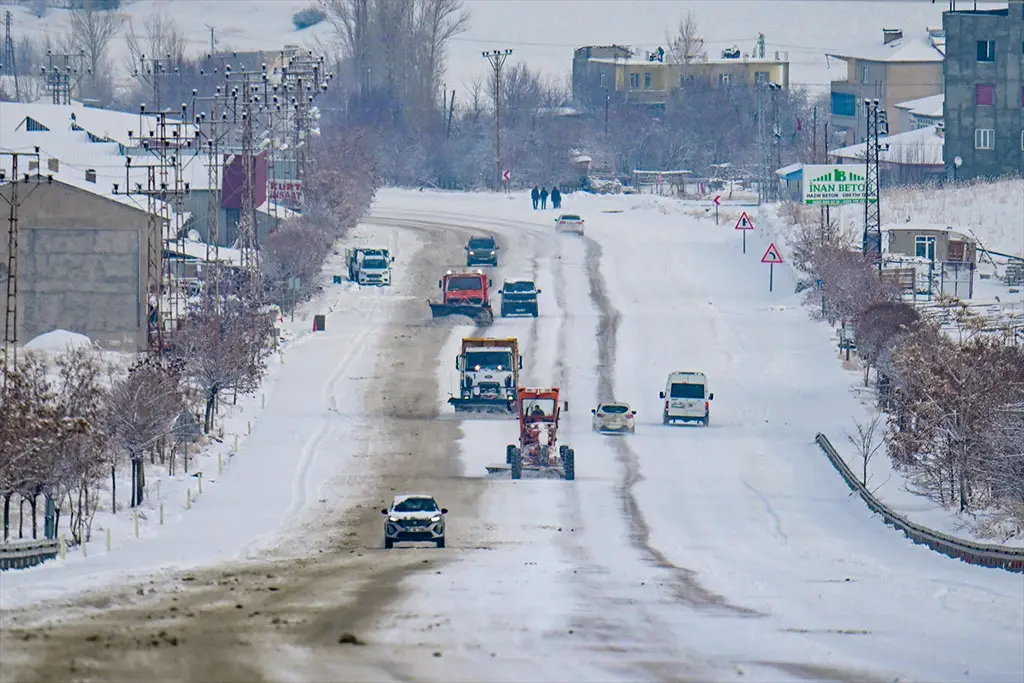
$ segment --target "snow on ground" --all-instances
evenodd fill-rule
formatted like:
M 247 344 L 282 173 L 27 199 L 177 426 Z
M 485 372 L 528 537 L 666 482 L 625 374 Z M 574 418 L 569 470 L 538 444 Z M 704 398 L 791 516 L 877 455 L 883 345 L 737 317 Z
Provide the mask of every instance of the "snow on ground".
M 91 542 L 72 550 L 64 560 L 54 560 L 29 569 L 6 573 L 0 585 L 0 601 L 6 610 L 48 598 L 70 599 L 76 592 L 115 583 L 132 577 L 237 558 L 255 557 L 267 550 L 285 550 L 291 529 L 317 507 L 318 492 L 340 457 L 348 453 L 337 434 L 354 428 L 361 410 L 360 368 L 374 362 L 375 336 L 395 302 L 401 300 L 405 269 L 400 261 L 395 268 L 395 285 L 389 289 L 361 290 L 353 285 L 326 285 L 323 294 L 284 319 L 285 339 L 281 353 L 270 356 L 268 373 L 259 392 L 239 397 L 237 407 L 228 407 L 218 421 L 224 430 L 223 443 L 213 442 L 202 454 L 192 456 L 188 474 L 169 476 L 157 466 L 149 465 L 147 475 L 148 495 L 138 511 L 138 539 L 135 530 L 135 511 L 126 509 L 124 492 L 129 490 L 125 473 L 120 474 L 118 484 L 120 498 L 117 515 L 109 513 L 109 491 L 101 491 L 103 509 L 95 515 Z M 400 259 L 412 259 L 421 245 L 410 233 L 398 233 L 389 244 Z M 329 284 L 332 274 L 345 272 L 342 255 L 334 255 L 324 269 Z M 312 334 L 312 315 L 326 313 L 326 331 Z M 351 240 L 371 240 L 375 230 L 363 227 L 353 231 Z M 338 419 L 324 419 L 322 402 Z M 105 548 L 108 528 L 111 540 L 110 552 Z M 224 472 L 218 473 L 218 458 Z
M 83 348 L 92 348 L 96 345 L 85 335 L 64 330 L 54 330 L 35 337 L 24 345 L 25 349 L 35 351 L 63 352 L 69 349 Z
M 551 235 L 552 212 L 534 213 L 525 197 L 388 191 L 380 196 L 380 208 L 495 230 L 511 243 L 497 277 L 528 272 L 535 261 L 542 290 L 540 319 L 497 320 L 487 336 L 516 335 L 523 346 L 525 382 L 561 385 L 571 406 L 560 433 L 577 451 L 577 481 L 491 478 L 473 535 L 446 570 L 409 581 L 408 596 L 391 605 L 376 637 L 400 643 L 416 614 L 429 625 L 427 640 L 445 648 L 444 661 L 416 670 L 426 680 L 458 679 L 456 663 L 492 662 L 492 670 L 522 677 L 525 670 L 552 680 L 581 679 L 595 666 L 603 680 L 644 680 L 665 677 L 788 679 L 799 677 L 1015 680 L 1024 675 L 1024 587 L 1017 575 L 965 565 L 913 544 L 872 515 L 847 487 L 812 441 L 816 430 L 838 436 L 864 409 L 850 387 L 852 378 L 835 359 L 827 326 L 810 320 L 793 291 L 794 277 L 784 268 L 776 268 L 774 293 L 768 291 L 768 267 L 757 262 L 768 241 L 763 234 L 750 235 L 745 256 L 730 221 L 716 228 L 683 206 L 655 198 L 568 196 L 564 207 L 587 218 L 587 239 Z M 706 371 L 716 394 L 710 427 L 663 427 L 658 396 L 668 371 L 691 368 Z M 465 419 L 461 447 L 466 477 L 484 477 L 483 466 L 499 461 L 517 433 L 513 420 Z M 614 398 L 632 402 L 639 412 L 635 437 L 601 437 L 590 433 L 590 409 L 608 381 Z M 601 246 L 600 270 L 620 322 L 612 341 L 591 299 L 589 249 Z M 438 360 L 443 402 L 453 381 L 457 340 L 472 329 L 458 326 Z M 617 343 L 613 360 L 606 360 L 609 343 Z M 631 472 L 640 476 L 630 496 Z

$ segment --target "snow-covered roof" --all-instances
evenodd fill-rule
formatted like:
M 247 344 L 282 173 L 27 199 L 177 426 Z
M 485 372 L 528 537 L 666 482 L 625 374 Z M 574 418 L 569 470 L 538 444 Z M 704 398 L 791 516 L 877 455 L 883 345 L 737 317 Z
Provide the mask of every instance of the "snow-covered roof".
M 95 344 L 88 336 L 78 333 L 62 330 L 54 330 L 35 337 L 24 345 L 25 350 L 48 351 L 63 351 L 69 348 L 95 348 Z
M 938 131 L 938 126 L 928 126 L 919 129 L 880 139 L 880 143 L 889 145 L 887 149 L 880 150 L 878 156 L 880 162 L 900 164 L 932 166 L 944 166 L 943 155 L 944 137 Z M 845 159 L 864 159 L 866 155 L 866 142 L 828 151 L 829 156 Z
M 776 175 L 785 179 L 792 179 L 786 177 L 803 170 L 803 164 L 800 162 L 788 165 L 775 171 Z
M 896 104 L 896 108 L 907 110 L 912 114 L 917 116 L 941 118 L 943 115 L 944 93 L 937 94 Z
M 743 57 L 731 58 L 714 58 L 703 56 L 697 58 L 690 62 L 684 63 L 651 61 L 641 58 L 628 58 L 594 57 L 587 59 L 591 62 L 603 64 L 613 64 L 629 66 L 691 66 L 699 64 L 727 64 L 760 63 L 772 64 L 787 63 L 788 59 L 762 58 L 749 55 Z
M 95 138 L 119 143 L 127 146 L 133 144 L 129 131 L 135 136 L 146 133 L 155 127 L 155 116 L 88 107 L 79 102 L 63 105 L 41 102 L 32 103 L 4 102 L 0 104 L 0 131 L 5 133 L 16 130 L 27 130 L 26 118 L 32 119 L 52 132 L 69 131 L 78 128 L 92 134 Z M 191 131 L 185 130 L 186 135 L 191 135 Z
M 944 39 L 932 38 L 927 32 L 920 35 L 906 35 L 885 45 L 881 40 L 846 51 L 825 53 L 829 57 L 845 60 L 853 59 L 880 62 L 940 62 L 944 60 L 944 54 L 945 44 Z
M 256 208 L 256 211 L 271 216 L 275 216 L 282 220 L 291 219 L 302 215 L 300 212 L 291 210 L 284 206 L 276 203 L 268 199 L 263 204 Z
M 168 250 L 177 253 L 181 253 L 189 257 L 204 260 L 207 258 L 207 243 L 200 241 L 187 239 L 173 242 L 168 246 Z M 241 264 L 241 251 L 237 249 L 222 246 L 217 248 L 217 260 L 228 265 L 236 266 Z

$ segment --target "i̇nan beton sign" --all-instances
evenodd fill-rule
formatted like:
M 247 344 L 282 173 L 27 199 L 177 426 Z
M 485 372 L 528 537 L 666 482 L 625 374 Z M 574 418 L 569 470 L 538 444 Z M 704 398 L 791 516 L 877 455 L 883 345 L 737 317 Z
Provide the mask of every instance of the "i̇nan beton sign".
M 802 170 L 803 203 L 810 205 L 835 205 L 853 203 L 863 203 L 865 199 L 866 180 L 864 165 L 844 164 L 842 165 L 805 165 Z M 876 201 L 872 195 L 869 201 Z

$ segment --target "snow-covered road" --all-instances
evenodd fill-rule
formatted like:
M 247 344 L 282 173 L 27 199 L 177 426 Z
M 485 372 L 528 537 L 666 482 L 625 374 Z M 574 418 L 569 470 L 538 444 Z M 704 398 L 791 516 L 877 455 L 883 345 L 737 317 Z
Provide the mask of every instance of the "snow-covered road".
M 391 292 L 358 292 L 365 305 L 328 324 L 328 335 L 296 347 L 267 423 L 253 427 L 268 451 L 296 454 L 288 464 L 267 461 L 260 469 L 289 482 L 266 508 L 243 508 L 261 527 L 233 545 L 226 529 L 191 530 L 219 544 L 222 557 L 274 544 L 302 561 L 206 571 L 194 582 L 120 612 L 106 609 L 101 626 L 136 654 L 129 663 L 106 659 L 92 674 L 178 670 L 187 681 L 243 674 L 248 680 L 597 681 L 734 680 L 1024 680 L 1024 578 L 960 563 L 913 545 L 868 512 L 813 444 L 815 431 L 840 439 L 865 409 L 849 391 L 850 377 L 835 360 L 829 331 L 799 307 L 787 269 L 776 269 L 774 293 L 758 260 L 766 245 L 755 232 L 744 255 L 728 220 L 717 227 L 692 207 L 647 197 L 566 197 L 566 208 L 587 218 L 586 237 L 553 234 L 553 212 L 533 212 L 524 196 L 384 190 L 366 223 L 409 241 L 420 230 L 426 237 Z M 518 436 L 514 420 L 456 416 L 445 401 L 457 378 L 453 362 L 462 336 L 517 336 L 527 385 L 561 387 L 570 405 L 558 437 L 577 451 L 577 481 L 488 477 L 484 466 L 504 460 L 504 447 Z M 454 320 L 430 321 L 426 305 L 440 268 L 460 263 L 465 237 L 474 232 L 495 234 L 504 249 L 493 279 L 532 277 L 541 289 L 540 317 L 499 319 L 485 330 Z M 411 488 L 432 491 L 450 510 L 446 550 L 380 549 L 379 497 Z M 715 394 L 709 427 L 663 427 L 659 393 L 670 370 L 705 371 Z M 590 408 L 613 397 L 639 410 L 635 436 L 611 437 L 592 434 Z M 55 633 L 49 657 L 76 659 L 84 629 L 100 629 L 96 621 Z M 185 633 L 182 650 L 157 650 L 132 641 L 131 628 Z M 364 647 L 338 646 L 340 632 L 355 633 Z M 69 565 L 53 569 L 53 579 L 72 579 Z M 269 522 L 280 515 L 293 521 L 286 530 Z M 48 585 L 26 573 L 26 589 Z M 379 335 L 366 332 L 367 322 L 384 326 Z

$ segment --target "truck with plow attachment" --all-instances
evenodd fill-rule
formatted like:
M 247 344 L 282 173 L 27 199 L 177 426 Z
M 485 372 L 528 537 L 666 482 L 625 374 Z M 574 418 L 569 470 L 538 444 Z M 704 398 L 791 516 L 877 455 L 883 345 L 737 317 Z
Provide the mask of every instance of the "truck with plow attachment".
M 456 367 L 459 371 L 459 393 L 450 397 L 447 402 L 453 406 L 456 412 L 493 413 L 511 414 L 515 411 L 519 376 L 518 372 L 522 367 L 522 358 L 519 354 L 518 340 L 514 338 L 463 338 L 460 354 L 456 358 Z
M 521 479 L 524 471 L 532 471 L 548 478 L 555 477 L 570 481 L 575 480 L 575 451 L 567 445 L 557 443 L 557 431 L 562 410 L 568 410 L 568 404 L 559 401 L 559 388 L 520 388 L 517 392 L 516 402 L 519 424 L 519 443 L 506 446 L 506 463 L 502 465 L 491 465 L 486 468 L 491 475 L 509 471 L 513 480 Z

